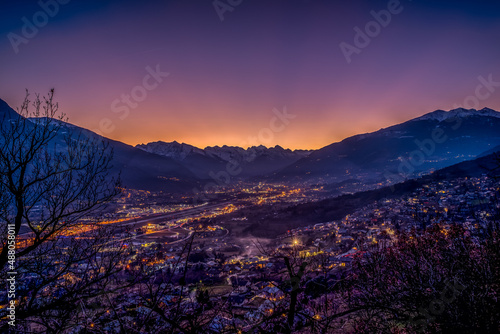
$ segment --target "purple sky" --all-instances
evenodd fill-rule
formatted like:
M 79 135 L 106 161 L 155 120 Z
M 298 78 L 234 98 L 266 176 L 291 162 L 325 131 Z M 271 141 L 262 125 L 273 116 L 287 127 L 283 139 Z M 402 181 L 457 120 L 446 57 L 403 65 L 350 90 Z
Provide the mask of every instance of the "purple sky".
M 3 5 L 0 17 L 0 97 L 14 107 L 20 105 L 26 89 L 44 94 L 53 86 L 61 108 L 74 124 L 94 130 L 100 130 L 104 135 L 133 145 L 157 140 L 186 142 L 197 146 L 258 144 L 296 148 L 318 148 L 358 133 L 378 130 L 437 109 L 448 110 L 458 106 L 490 107 L 500 111 L 500 87 L 481 88 L 476 92 L 480 76 L 500 83 L 500 6 L 497 1 L 401 1 L 399 5 L 389 5 L 387 1 L 243 0 L 220 18 L 211 1 L 180 0 L 170 1 L 83 1 L 73 0 L 61 7 L 36 34 L 20 43 L 13 36 L 23 38 L 23 16 L 32 23 L 34 19 L 43 20 L 42 8 L 34 1 Z M 369 45 L 352 54 L 349 64 L 339 45 L 344 42 L 354 46 L 355 27 L 361 28 L 374 19 L 370 12 L 384 10 L 396 8 L 389 24 L 373 34 Z M 295 115 L 284 124 L 274 121 L 273 109 Z M 170 75 L 159 77 L 160 82 L 146 75 L 157 67 Z M 139 98 L 139 102 L 121 102 L 122 96 L 133 93 Z M 221 4 L 239 2 L 221 0 Z

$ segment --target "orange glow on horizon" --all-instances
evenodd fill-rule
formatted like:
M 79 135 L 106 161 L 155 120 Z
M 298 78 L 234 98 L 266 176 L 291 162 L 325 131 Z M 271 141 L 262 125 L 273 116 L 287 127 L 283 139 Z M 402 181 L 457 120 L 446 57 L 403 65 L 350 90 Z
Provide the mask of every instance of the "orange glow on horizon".
M 108 134 L 102 133 L 88 124 L 95 124 L 95 120 L 84 119 L 79 115 L 70 114 L 70 122 L 82 127 L 90 129 L 108 138 L 120 141 L 133 146 L 157 141 L 185 143 L 202 149 L 208 146 L 237 146 L 245 148 L 262 145 L 268 147 L 280 146 L 286 149 L 296 149 L 315 150 L 340 141 L 355 135 L 377 131 L 382 128 L 388 127 L 408 120 L 395 113 L 386 113 L 397 117 L 380 117 L 381 110 L 361 118 L 353 113 L 340 114 L 339 112 L 331 112 L 329 116 L 321 119 L 315 119 L 303 114 L 298 115 L 303 119 L 293 120 L 283 131 L 274 133 L 271 140 L 262 135 L 269 127 L 263 126 L 259 128 L 255 124 L 260 122 L 248 122 L 249 117 L 241 116 L 241 120 L 228 117 L 229 121 L 221 122 L 219 118 L 208 120 L 204 123 L 190 123 L 187 118 L 181 117 L 175 120 L 173 116 L 168 114 L 136 121 L 133 116 L 128 120 L 115 122 L 115 130 Z M 267 124 L 264 119 L 260 124 Z M 411 117 L 417 117 L 422 114 L 417 114 Z M 71 121 L 76 118 L 78 123 Z M 168 119 L 164 122 L 160 119 Z

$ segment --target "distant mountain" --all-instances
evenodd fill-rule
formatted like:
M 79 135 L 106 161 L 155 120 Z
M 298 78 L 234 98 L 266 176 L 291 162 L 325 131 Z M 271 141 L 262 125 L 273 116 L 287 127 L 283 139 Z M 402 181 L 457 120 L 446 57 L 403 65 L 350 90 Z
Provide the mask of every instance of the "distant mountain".
M 483 155 L 475 159 L 462 162 L 439 170 L 432 174 L 421 179 L 425 181 L 430 180 L 444 180 L 462 177 L 479 177 L 483 175 L 496 178 L 500 178 L 500 158 L 499 151 L 495 151 L 494 153 Z
M 148 152 L 171 158 L 179 162 L 199 177 L 204 178 L 211 178 L 212 173 L 216 174 L 220 171 L 224 171 L 229 163 L 241 168 L 241 172 L 235 177 L 259 176 L 269 174 L 296 162 L 300 159 L 308 156 L 312 152 L 305 150 L 296 150 L 284 149 L 279 146 L 268 148 L 264 146 L 256 146 L 245 149 L 240 147 L 224 146 L 207 147 L 202 149 L 184 143 L 159 141 L 146 144 L 137 145 L 136 147 Z
M 354 179 L 370 182 L 390 181 L 399 182 L 407 178 L 411 178 L 467 160 L 472 159 L 500 144 L 500 113 L 491 109 L 485 108 L 481 110 L 456 109 L 449 111 L 438 110 L 406 122 L 370 133 L 353 136 L 316 151 L 271 176 L 273 180 L 306 180 L 326 183 L 339 182 L 349 179 Z
M 0 121 L 4 121 L 15 118 L 20 117 L 18 113 L 14 110 L 4 101 L 0 99 Z
M 197 178 L 183 166 L 171 158 L 160 156 L 146 152 L 129 145 L 120 142 L 105 138 L 91 131 L 65 122 L 57 121 L 63 123 L 55 140 L 58 147 L 66 147 L 65 137 L 69 135 L 74 139 L 85 140 L 90 139 L 109 143 L 109 147 L 113 152 L 112 169 L 109 175 L 115 175 L 120 174 L 123 185 L 129 188 L 153 191 L 178 192 L 191 191 L 197 184 Z M 0 120 L 22 117 L 0 99 Z M 45 120 L 42 118 L 30 119 L 34 126 Z
M 107 141 L 114 152 L 114 173 L 120 172 L 125 186 L 136 189 L 176 192 L 193 189 L 200 181 L 213 178 L 225 171 L 233 171 L 232 179 L 263 177 L 270 181 L 293 181 L 318 183 L 342 189 L 348 187 L 358 189 L 366 189 L 365 185 L 385 185 L 387 181 L 398 183 L 406 179 L 417 178 L 430 172 L 481 156 L 500 151 L 500 112 L 485 108 L 481 110 L 469 109 L 457 109 L 449 111 L 438 110 L 406 122 L 370 133 L 353 136 L 315 151 L 285 149 L 279 146 L 272 147 L 256 146 L 246 149 L 230 146 L 198 148 L 187 144 L 175 142 L 155 142 L 134 147 L 102 137 L 88 130 L 65 123 L 57 139 L 63 143 L 63 136 L 69 134 L 75 138 L 79 133 L 83 137 Z M 5 122 L 21 116 L 0 99 L 0 121 Z M 35 124 L 44 120 L 30 120 Z
M 495 147 L 486 151 L 479 155 L 479 157 L 481 157 L 493 154 L 500 154 L 500 145 L 499 145 Z
M 484 108 L 480 110 L 459 108 L 449 111 L 437 110 L 414 119 L 413 121 L 430 120 L 435 120 L 440 122 L 455 118 L 466 118 L 474 116 L 485 117 L 491 117 L 500 118 L 500 113 L 492 109 L 488 108 Z

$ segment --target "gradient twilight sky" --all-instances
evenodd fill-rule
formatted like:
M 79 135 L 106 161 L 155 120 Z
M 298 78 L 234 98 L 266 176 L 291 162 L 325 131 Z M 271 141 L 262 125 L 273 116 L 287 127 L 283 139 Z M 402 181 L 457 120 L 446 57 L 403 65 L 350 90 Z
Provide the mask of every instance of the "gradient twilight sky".
M 26 89 L 44 94 L 54 86 L 61 110 L 68 114 L 71 123 L 94 130 L 107 121 L 105 136 L 134 145 L 159 140 L 184 142 L 200 147 L 216 145 L 245 145 L 249 136 L 257 137 L 257 144 L 307 149 L 319 148 L 357 133 L 373 131 L 413 118 L 437 109 L 447 110 L 464 105 L 464 100 L 475 93 L 479 75 L 500 82 L 500 1 L 471 1 L 401 0 L 402 12 L 393 15 L 390 22 L 348 64 L 339 45 L 344 42 L 354 45 L 355 27 L 361 28 L 374 19 L 370 12 L 388 9 L 388 1 L 276 0 L 219 0 L 223 3 L 242 3 L 224 13 L 222 22 L 211 0 L 132 1 L 114 0 L 72 0 L 60 7 L 56 15 L 24 44 L 19 44 L 17 54 L 9 39 L 9 32 L 22 36 L 23 16 L 31 23 L 34 17 L 44 19 L 38 1 L 11 1 L 0 5 L 0 97 L 14 107 L 20 105 Z M 112 102 L 141 85 L 149 67 L 157 67 L 170 74 L 127 114 L 113 112 Z M 281 110 L 286 106 L 288 113 L 296 115 L 283 130 L 268 137 L 258 136 L 274 117 L 273 108 Z M 479 108 L 489 107 L 500 111 L 500 87 L 479 103 Z

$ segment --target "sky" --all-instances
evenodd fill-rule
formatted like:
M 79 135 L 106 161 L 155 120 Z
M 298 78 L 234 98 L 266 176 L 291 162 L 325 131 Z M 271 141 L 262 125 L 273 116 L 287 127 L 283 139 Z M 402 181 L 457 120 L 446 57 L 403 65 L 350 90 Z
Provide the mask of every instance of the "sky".
M 132 145 L 160 140 L 184 142 L 200 147 L 219 145 L 245 146 L 260 145 L 300 149 L 317 149 L 355 134 L 369 132 L 414 118 L 437 109 L 449 110 L 458 107 L 500 109 L 500 5 L 499 1 L 371 0 L 332 1 L 328 0 L 183 0 L 141 1 L 95 0 L 42 0 L 38 1 L 12 1 L 2 4 L 0 15 L 0 97 L 13 107 L 20 106 L 26 90 L 44 95 L 53 87 L 61 111 L 68 116 L 70 122 Z

